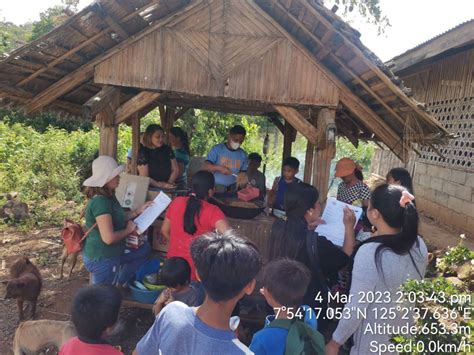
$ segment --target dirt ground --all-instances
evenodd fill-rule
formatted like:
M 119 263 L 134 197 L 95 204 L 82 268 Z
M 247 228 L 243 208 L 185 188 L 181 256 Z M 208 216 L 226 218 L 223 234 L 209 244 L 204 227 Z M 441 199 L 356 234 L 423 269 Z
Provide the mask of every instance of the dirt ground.
M 59 279 L 60 254 L 62 247 L 59 228 L 50 228 L 28 233 L 20 233 L 12 231 L 0 232 L 0 280 L 5 280 L 8 275 L 8 269 L 11 264 L 18 256 L 23 255 L 28 257 L 40 268 L 44 281 L 43 289 L 39 298 L 36 319 L 70 320 L 69 309 L 73 296 L 80 287 L 86 285 L 88 281 L 88 274 L 82 267 L 82 263 L 79 259 L 71 280 Z M 154 319 L 150 311 L 141 309 L 122 309 L 121 316 L 126 322 L 125 331 L 118 337 L 110 341 L 115 345 L 120 345 L 124 354 L 130 354 L 137 342 L 151 325 Z M 0 284 L 0 354 L 12 354 L 11 347 L 15 330 L 18 325 L 18 314 L 15 300 L 4 300 L 5 287 Z M 459 244 L 459 236 L 457 232 L 444 228 L 428 218 L 423 217 L 421 232 L 431 249 L 440 249 Z M 466 239 L 465 244 L 474 250 L 474 240 Z M 55 349 L 45 349 L 42 354 L 56 354 Z M 69 270 L 68 265 L 65 266 L 66 274 Z
M 39 268 L 43 278 L 43 288 L 39 298 L 36 319 L 69 320 L 71 300 L 78 289 L 88 283 L 88 274 L 82 267 L 82 261 L 79 259 L 70 281 L 66 276 L 63 280 L 59 280 L 60 256 L 62 247 L 60 239 L 60 228 L 51 228 L 31 233 L 0 232 L 0 280 L 7 279 L 9 265 L 20 255 L 27 256 Z M 131 353 L 137 342 L 153 323 L 154 318 L 149 310 L 137 309 L 122 309 L 120 317 L 126 321 L 125 331 L 118 337 L 110 340 L 115 345 L 119 345 L 125 354 Z M 19 323 L 16 300 L 4 300 L 5 286 L 0 284 L 0 354 L 5 355 L 13 354 L 11 349 L 14 333 Z M 57 354 L 56 349 L 44 349 L 43 354 Z M 65 276 L 69 270 L 69 265 L 65 265 Z

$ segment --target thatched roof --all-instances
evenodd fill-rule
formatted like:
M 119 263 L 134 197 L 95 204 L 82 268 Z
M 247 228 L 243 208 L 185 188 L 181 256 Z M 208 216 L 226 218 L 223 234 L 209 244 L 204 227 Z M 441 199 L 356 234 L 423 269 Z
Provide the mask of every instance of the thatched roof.
M 444 142 L 448 134 L 431 115 L 426 112 L 421 104 L 409 97 L 411 91 L 371 52 L 359 41 L 360 34 L 315 0 L 248 0 L 277 25 L 284 29 L 293 40 L 312 56 L 314 61 L 326 69 L 328 74 L 351 94 L 337 109 L 338 131 L 355 141 L 359 138 L 383 141 L 400 156 L 400 147 L 406 143 L 434 144 Z M 20 105 L 28 114 L 43 109 L 53 109 L 77 116 L 81 115 L 82 105 L 101 90 L 101 86 L 94 83 L 94 67 L 133 43 L 135 38 L 168 17 L 173 16 L 193 4 L 203 2 L 199 0 L 101 0 L 95 2 L 46 35 L 16 50 L 0 62 L 0 106 Z M 169 97 L 162 95 L 154 104 L 162 103 L 179 105 L 179 97 Z M 125 102 L 139 91 L 135 88 L 123 90 L 121 101 Z M 387 143 L 384 131 L 389 131 L 398 137 L 397 142 Z M 246 112 L 267 113 L 256 105 L 254 109 Z M 231 111 L 239 111 L 239 106 L 235 106 Z

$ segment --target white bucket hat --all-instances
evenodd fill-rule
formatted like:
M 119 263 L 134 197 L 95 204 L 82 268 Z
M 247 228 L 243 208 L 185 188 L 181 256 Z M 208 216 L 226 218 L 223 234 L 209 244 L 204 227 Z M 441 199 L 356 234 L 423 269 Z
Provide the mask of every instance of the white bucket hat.
M 108 182 L 118 175 L 124 171 L 125 167 L 124 165 L 119 165 L 112 157 L 103 155 L 95 159 L 92 164 L 92 176 L 87 179 L 83 182 L 83 186 L 92 187 L 102 187 Z

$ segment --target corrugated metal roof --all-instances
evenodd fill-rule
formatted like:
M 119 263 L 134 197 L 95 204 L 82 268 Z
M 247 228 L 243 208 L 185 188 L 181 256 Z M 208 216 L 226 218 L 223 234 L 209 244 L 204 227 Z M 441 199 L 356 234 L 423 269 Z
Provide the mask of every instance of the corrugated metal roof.
M 460 24 L 431 38 L 412 48 L 394 57 L 386 62 L 397 62 L 401 58 L 407 56 L 412 53 L 416 51 L 420 50 L 437 41 L 441 39 L 445 36 L 452 34 L 454 32 L 461 31 L 465 26 L 469 26 L 474 25 L 474 19 L 471 19 Z M 451 41 L 449 46 L 443 49 L 443 51 L 449 50 L 449 49 L 458 47 L 464 43 L 459 43 L 455 41 Z M 472 31 L 471 41 L 474 40 L 474 31 Z M 465 43 L 469 43 L 467 42 L 464 40 Z M 425 59 L 427 58 L 422 58 Z

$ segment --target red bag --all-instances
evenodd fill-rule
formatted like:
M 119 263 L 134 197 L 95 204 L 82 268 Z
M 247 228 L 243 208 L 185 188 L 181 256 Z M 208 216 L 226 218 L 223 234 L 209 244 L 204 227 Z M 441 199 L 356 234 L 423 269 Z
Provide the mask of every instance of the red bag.
M 81 225 L 72 221 L 68 219 L 64 220 L 63 228 L 61 232 L 61 236 L 66 247 L 68 255 L 76 253 L 82 250 L 82 245 L 81 245 L 83 241 L 97 225 L 96 222 L 85 234 Z

